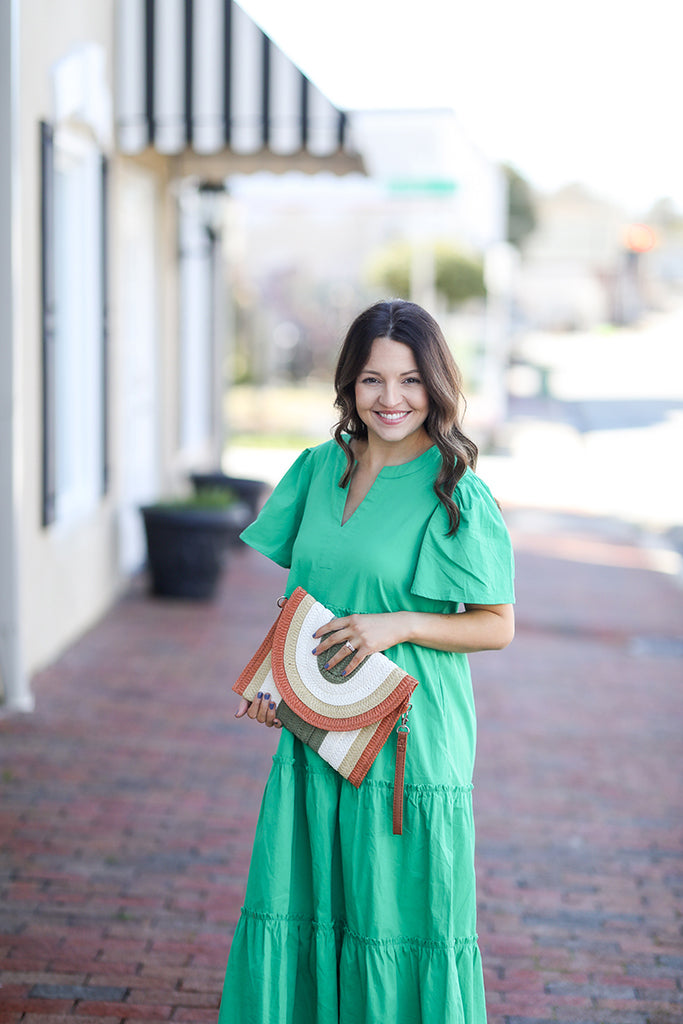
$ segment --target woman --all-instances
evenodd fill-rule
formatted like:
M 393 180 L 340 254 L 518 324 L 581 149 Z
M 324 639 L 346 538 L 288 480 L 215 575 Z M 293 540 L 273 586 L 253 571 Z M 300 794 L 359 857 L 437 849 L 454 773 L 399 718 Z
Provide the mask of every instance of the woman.
M 402 836 L 391 834 L 396 733 L 390 737 L 358 790 L 283 729 L 262 803 L 243 911 L 233 940 L 221 1005 L 220 1024 L 432 1024 L 484 1024 L 485 1002 L 475 923 L 474 839 L 471 796 L 476 726 L 467 652 L 504 648 L 513 638 L 512 556 L 508 534 L 491 493 L 473 472 L 477 450 L 459 426 L 460 376 L 437 323 L 420 307 L 407 301 L 378 302 L 356 318 L 345 339 L 334 380 L 340 419 L 333 440 L 303 453 L 281 481 L 256 521 L 241 535 L 246 543 L 290 570 L 286 594 L 302 586 L 336 615 L 314 638 L 312 657 L 342 642 L 356 649 L 347 672 L 373 652 L 383 651 L 421 683 L 412 696 Z M 278 728 L 274 703 L 266 692 L 250 704 L 243 699 L 236 714 Z M 330 667 L 349 654 L 345 648 L 329 659 Z

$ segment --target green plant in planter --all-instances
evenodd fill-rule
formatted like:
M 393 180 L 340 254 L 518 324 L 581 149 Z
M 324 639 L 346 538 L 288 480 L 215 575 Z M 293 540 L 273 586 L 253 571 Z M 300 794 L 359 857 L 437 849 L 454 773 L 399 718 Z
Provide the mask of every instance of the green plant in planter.
M 216 471 L 216 472 L 191 473 L 191 481 L 198 495 L 210 492 L 219 492 L 226 491 L 237 496 L 238 500 L 249 507 L 251 520 L 255 519 L 258 513 L 261 502 L 268 488 L 266 482 L 262 480 L 235 477 Z
M 147 541 L 148 559 L 153 594 L 161 596 L 195 599 L 207 599 L 213 596 L 219 579 L 227 562 L 229 547 L 250 519 L 248 509 L 238 501 L 235 495 L 223 489 L 209 489 L 201 493 L 182 498 L 163 500 L 141 508 Z
M 165 499 L 155 503 L 156 507 L 162 508 L 191 510 L 196 509 L 219 509 L 232 507 L 239 501 L 237 496 L 231 489 L 215 488 L 207 488 L 187 496 Z

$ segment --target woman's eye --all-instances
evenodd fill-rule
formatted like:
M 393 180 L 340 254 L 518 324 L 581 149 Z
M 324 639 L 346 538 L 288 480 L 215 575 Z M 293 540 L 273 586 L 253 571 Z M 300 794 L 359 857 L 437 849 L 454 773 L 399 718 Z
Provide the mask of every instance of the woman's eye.
M 372 376 L 365 376 L 360 379 L 360 383 L 372 385 L 381 383 L 379 378 Z M 401 384 L 411 384 L 420 385 L 421 381 L 420 378 L 411 376 L 402 380 Z

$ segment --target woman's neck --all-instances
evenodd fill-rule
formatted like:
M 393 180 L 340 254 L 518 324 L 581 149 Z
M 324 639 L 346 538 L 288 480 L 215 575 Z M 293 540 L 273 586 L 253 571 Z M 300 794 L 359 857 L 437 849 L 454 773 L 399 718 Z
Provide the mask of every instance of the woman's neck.
M 379 471 L 386 466 L 402 465 L 419 457 L 433 445 L 433 441 L 424 429 L 410 436 L 399 444 L 385 444 L 372 435 L 363 439 L 354 439 L 351 443 L 351 447 L 356 460 L 368 469 Z

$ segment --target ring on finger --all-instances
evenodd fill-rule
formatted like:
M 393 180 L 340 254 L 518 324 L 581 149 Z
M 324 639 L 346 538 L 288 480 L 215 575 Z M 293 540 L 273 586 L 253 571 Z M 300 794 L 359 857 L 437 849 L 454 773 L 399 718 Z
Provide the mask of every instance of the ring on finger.
M 344 646 L 348 648 L 350 652 L 355 653 L 356 649 L 350 641 L 351 640 L 347 640 Z

